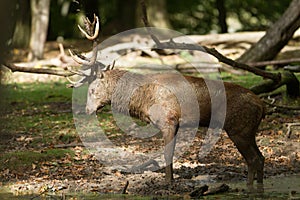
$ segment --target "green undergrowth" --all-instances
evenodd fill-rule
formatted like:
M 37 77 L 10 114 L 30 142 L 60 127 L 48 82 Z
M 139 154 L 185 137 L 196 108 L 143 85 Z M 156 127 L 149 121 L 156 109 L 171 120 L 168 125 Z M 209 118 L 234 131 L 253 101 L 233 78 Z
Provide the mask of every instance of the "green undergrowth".
M 63 144 L 80 141 L 73 124 L 73 117 L 71 105 L 72 99 L 72 89 L 66 88 L 65 83 L 60 83 L 48 82 L 50 83 L 11 84 L 2 86 L 1 94 L 1 99 L 2 103 L 0 120 L 1 124 L 0 159 L 0 170 L 22 170 L 31 168 L 33 163 L 62 158 L 67 155 L 73 155 L 72 151 L 68 149 L 56 149 L 54 146 L 58 144 Z
M 49 150 L 41 151 L 28 151 L 30 150 L 23 151 L 7 152 L 1 155 L 0 160 L 1 163 L 4 163 L 0 166 L 0 170 L 8 169 L 11 171 L 18 171 L 23 172 L 27 170 L 31 170 L 33 167 L 33 165 L 38 165 L 38 163 L 43 162 L 52 162 L 56 160 L 56 159 L 60 159 L 65 157 L 68 155 L 73 156 L 74 154 L 75 153 L 70 150 L 66 149 L 47 149 Z

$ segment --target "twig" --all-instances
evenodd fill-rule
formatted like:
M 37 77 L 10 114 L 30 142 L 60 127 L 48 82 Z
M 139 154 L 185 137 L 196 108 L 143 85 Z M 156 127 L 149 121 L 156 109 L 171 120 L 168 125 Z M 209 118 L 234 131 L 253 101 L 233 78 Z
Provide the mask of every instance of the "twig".
M 126 183 L 122 191 L 122 194 L 127 194 L 127 189 L 129 185 L 129 181 L 126 181 Z
M 40 197 L 44 194 L 49 191 L 49 188 L 48 187 L 45 189 L 40 193 L 30 198 L 30 200 L 33 200 Z
M 293 110 L 300 110 L 300 107 L 295 107 L 289 106 L 279 105 L 272 103 L 266 102 L 268 101 L 263 100 L 264 102 L 265 103 L 270 106 L 275 107 L 280 109 Z
M 290 66 L 292 65 L 288 65 L 284 67 L 284 70 L 287 70 L 291 72 L 300 72 L 300 65 Z
M 154 42 L 158 45 L 160 44 L 160 42 L 158 38 L 152 33 L 148 19 L 147 10 L 146 5 L 144 0 L 141 0 L 141 4 L 143 17 L 142 20 L 143 18 L 143 22 L 146 28 Z
M 294 126 L 300 126 L 300 123 L 289 123 L 285 124 L 287 125 L 287 134 L 286 132 L 287 138 L 290 138 L 292 132 L 291 131 L 291 127 Z
M 142 17 L 145 27 L 149 27 L 150 25 L 149 24 L 147 12 L 146 5 L 144 0 L 141 0 L 141 4 L 143 17 Z
M 206 185 L 202 185 L 204 186 L 198 187 L 189 194 L 191 196 L 189 197 L 196 198 L 200 198 L 207 190 L 208 192 L 208 188 L 210 188 Z
M 218 59 L 219 61 L 229 65 L 233 67 L 233 68 L 237 68 L 245 70 L 251 72 L 255 74 L 272 80 L 275 82 L 279 82 L 281 78 L 281 77 L 280 73 L 276 73 L 278 74 L 267 72 L 265 71 L 257 68 L 251 67 L 246 64 L 237 62 L 231 59 L 224 56 L 215 49 L 214 48 L 210 48 L 203 46 L 202 46 L 205 50 L 208 53 L 212 55 Z
M 205 193 L 204 191 L 203 196 L 211 195 L 215 195 L 216 194 L 228 192 L 230 188 L 228 185 L 224 184 L 223 184 L 219 186 L 214 188 L 208 189 Z
M 54 148 L 66 148 L 71 147 L 84 146 L 82 143 L 72 143 L 68 144 L 62 144 L 54 145 Z

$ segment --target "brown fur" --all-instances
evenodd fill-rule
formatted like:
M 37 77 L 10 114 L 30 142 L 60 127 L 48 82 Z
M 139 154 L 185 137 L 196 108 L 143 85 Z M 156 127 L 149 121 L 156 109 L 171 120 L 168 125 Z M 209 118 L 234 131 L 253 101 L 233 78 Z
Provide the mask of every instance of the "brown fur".
M 184 124 L 193 124 L 199 114 L 194 112 L 194 106 L 185 107 L 184 114 L 179 101 L 183 101 L 188 104 L 193 105 L 191 99 L 191 92 L 186 90 L 183 86 L 186 81 L 191 85 L 194 94 L 199 105 L 200 115 L 200 119 L 199 126 L 208 126 L 211 119 L 211 104 L 212 98 L 218 99 L 218 95 L 222 95 L 222 90 L 218 87 L 222 82 L 205 80 L 201 78 L 186 76 L 182 79 L 182 75 L 172 74 L 161 74 L 141 75 L 119 70 L 111 70 L 104 73 L 104 78 L 98 78 L 90 84 L 86 109 L 88 114 L 95 112 L 98 108 L 110 103 L 116 111 L 125 113 L 129 110 L 130 115 L 147 122 L 152 123 L 161 130 L 166 144 L 165 154 L 166 163 L 169 164 L 166 168 L 166 179 L 170 182 L 173 178 L 172 160 L 175 143 L 173 139 L 177 132 L 179 125 Z M 224 129 L 227 133 L 247 162 L 248 168 L 248 185 L 252 186 L 255 173 L 257 173 L 257 179 L 258 183 L 263 183 L 263 173 L 264 159 L 256 144 L 255 135 L 260 122 L 264 115 L 264 106 L 261 100 L 249 90 L 235 84 L 224 82 L 227 106 L 225 122 L 223 128 L 221 120 L 222 116 L 215 116 L 213 125 Z M 224 105 L 222 101 L 216 101 L 216 109 L 221 109 Z M 209 91 L 207 84 L 211 85 L 212 91 Z M 177 99 L 178 95 L 183 99 Z M 181 121 L 182 117 L 186 120 Z

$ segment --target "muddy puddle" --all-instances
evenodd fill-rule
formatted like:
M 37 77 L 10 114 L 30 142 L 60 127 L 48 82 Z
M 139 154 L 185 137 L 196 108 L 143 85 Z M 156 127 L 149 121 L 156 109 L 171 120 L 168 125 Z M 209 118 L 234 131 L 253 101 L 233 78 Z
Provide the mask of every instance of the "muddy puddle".
M 300 174 L 294 174 L 296 175 L 282 176 L 278 176 L 265 179 L 264 190 L 264 194 L 253 193 L 255 194 L 249 194 L 246 190 L 245 181 L 233 182 L 225 182 L 231 188 L 229 192 L 221 194 L 216 195 L 212 195 L 201 197 L 201 199 L 276 199 L 289 199 L 293 200 L 300 199 Z M 25 199 L 35 200 L 44 199 L 88 199 L 92 200 L 97 199 L 109 199 L 113 200 L 122 199 L 128 200 L 139 199 L 188 199 L 188 194 L 184 195 L 168 196 L 146 196 L 124 195 L 110 194 L 88 193 L 61 193 L 59 194 L 46 192 L 48 193 L 25 195 L 15 195 L 9 191 L 6 187 L 1 187 L 0 192 L 0 199 L 6 200 Z M 221 183 L 211 183 L 213 184 L 206 183 L 211 187 L 212 187 Z

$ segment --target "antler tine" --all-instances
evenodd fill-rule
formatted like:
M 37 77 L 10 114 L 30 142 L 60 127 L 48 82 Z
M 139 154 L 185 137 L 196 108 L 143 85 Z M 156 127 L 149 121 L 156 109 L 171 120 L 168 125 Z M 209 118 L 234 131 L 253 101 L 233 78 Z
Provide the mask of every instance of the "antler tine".
M 112 70 L 115 66 L 115 61 L 114 59 L 113 63 L 106 66 L 101 70 L 103 71 Z
M 88 75 L 85 71 L 80 70 L 76 70 L 76 71 L 69 67 L 67 67 L 68 71 L 70 71 L 70 72 L 75 74 L 76 75 L 83 76 L 87 76 L 85 77 L 90 76 L 90 72 Z
M 90 65 L 90 61 L 88 60 L 87 59 L 87 58 L 81 55 L 76 53 L 73 51 L 69 49 L 70 56 L 74 59 L 73 60 L 79 64 L 88 65 Z
M 94 32 L 95 25 L 97 21 L 97 17 L 95 13 L 93 16 L 94 17 L 93 22 L 90 21 L 88 17 L 86 17 L 84 23 L 85 21 L 85 27 L 87 31 L 89 34 L 90 35 L 92 35 Z
M 112 65 L 110 66 L 110 70 L 113 70 L 115 66 L 115 60 L 114 60 Z
M 67 87 L 73 88 L 77 88 L 84 84 L 86 79 L 88 78 L 86 77 L 84 77 L 80 79 L 81 80 L 74 82 L 76 81 L 72 81 L 69 77 L 69 76 L 66 77 L 67 79 L 71 84 L 68 84 Z
M 95 15 L 94 16 L 94 21 L 95 22 L 91 23 L 88 18 L 86 21 L 86 26 L 90 28 L 86 28 L 89 29 L 86 31 L 90 32 L 88 31 L 90 30 L 94 30 L 93 36 L 89 35 L 93 33 L 88 34 L 85 30 L 83 30 L 79 24 L 78 26 L 79 30 L 84 34 L 87 39 L 91 40 L 95 40 L 98 36 L 100 28 L 99 18 Z M 95 29 L 91 28 L 90 27 L 94 27 L 94 23 L 95 25 Z

